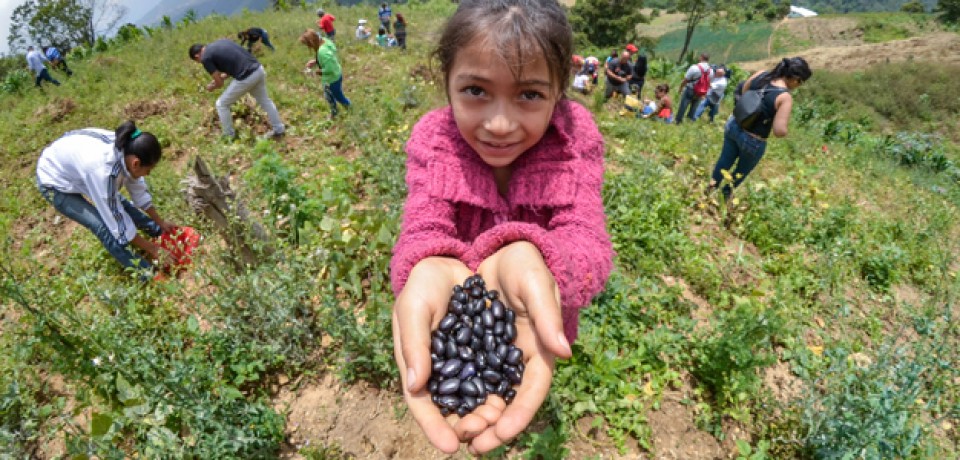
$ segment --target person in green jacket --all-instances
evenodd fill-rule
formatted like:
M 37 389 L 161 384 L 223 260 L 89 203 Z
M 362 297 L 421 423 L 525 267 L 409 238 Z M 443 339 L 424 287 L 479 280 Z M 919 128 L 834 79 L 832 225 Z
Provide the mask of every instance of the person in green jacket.
M 331 119 L 338 115 L 338 103 L 349 109 L 351 103 L 344 94 L 342 88 L 343 77 L 341 66 L 338 59 L 336 46 L 332 40 L 321 38 L 315 31 L 308 30 L 300 36 L 299 41 L 315 52 L 316 58 L 307 62 L 306 66 L 308 70 L 317 67 L 320 75 L 325 97 L 331 107 Z

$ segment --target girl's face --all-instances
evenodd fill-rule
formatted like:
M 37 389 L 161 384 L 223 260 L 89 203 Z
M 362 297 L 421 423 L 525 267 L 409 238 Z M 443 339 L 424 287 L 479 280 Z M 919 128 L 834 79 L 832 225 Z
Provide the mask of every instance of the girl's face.
M 142 165 L 139 159 L 133 155 L 125 155 L 124 159 L 127 169 L 132 177 L 136 179 L 147 176 L 150 174 L 155 165 L 147 167 Z
M 531 60 L 523 65 L 519 78 L 515 78 L 508 63 L 501 58 L 479 39 L 457 53 L 449 74 L 447 92 L 459 131 L 466 141 L 477 153 L 484 162 L 494 168 L 505 168 L 541 139 L 547 129 L 560 94 L 556 87 L 552 84 L 547 64 L 541 53 L 529 56 Z

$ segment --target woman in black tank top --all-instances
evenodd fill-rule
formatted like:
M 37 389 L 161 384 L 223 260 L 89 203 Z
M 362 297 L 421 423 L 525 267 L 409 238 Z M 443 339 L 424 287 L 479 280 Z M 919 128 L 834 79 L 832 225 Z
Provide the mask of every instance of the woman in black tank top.
M 720 187 L 725 198 L 729 198 L 733 191 L 758 164 L 766 149 L 766 141 L 772 131 L 776 137 L 785 137 L 788 132 L 788 124 L 793 101 L 791 91 L 801 86 L 813 74 L 807 63 L 802 57 L 784 58 L 772 71 L 754 73 L 743 85 L 743 91 L 764 88 L 762 114 L 749 128 L 745 129 L 739 125 L 733 116 L 729 118 L 725 128 L 724 142 L 720 156 L 714 168 L 708 192 Z

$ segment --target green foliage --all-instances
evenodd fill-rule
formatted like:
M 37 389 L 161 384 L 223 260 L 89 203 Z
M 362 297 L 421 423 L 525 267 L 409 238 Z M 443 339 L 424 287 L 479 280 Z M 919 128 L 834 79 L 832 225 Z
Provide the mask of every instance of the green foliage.
M 77 0 L 27 0 L 14 9 L 10 22 L 11 26 L 8 38 L 8 43 L 11 51 L 17 52 L 25 50 L 28 44 L 49 44 L 63 50 L 68 50 L 74 46 L 82 44 L 92 44 L 95 38 L 88 25 L 93 19 L 93 10 Z
M 911 32 L 905 28 L 888 22 L 876 19 L 869 19 L 861 22 L 860 26 L 864 33 L 863 36 L 864 41 L 868 43 L 879 43 L 888 41 L 905 39 L 911 36 Z
M 775 362 L 777 356 L 771 351 L 776 337 L 784 332 L 783 319 L 778 312 L 762 307 L 758 302 L 747 299 L 737 299 L 733 310 L 721 312 L 711 330 L 702 332 L 694 339 L 691 352 L 692 362 L 691 372 L 705 387 L 722 407 L 734 407 L 744 403 L 758 392 L 761 384 L 759 370 Z
M 767 44 L 769 37 L 773 30 L 773 26 L 767 22 L 744 22 L 731 29 L 722 27 L 698 27 L 692 36 L 687 48 L 689 55 L 698 56 L 702 51 L 710 54 L 712 63 L 728 63 L 763 59 L 768 57 L 767 50 Z M 683 48 L 686 39 L 684 30 L 676 30 L 663 35 L 658 42 L 656 49 L 657 55 L 678 55 Z
M 926 8 L 923 3 L 918 0 L 912 0 L 907 2 L 906 2 L 901 6 L 900 11 L 905 13 L 916 14 L 922 14 L 926 12 Z
M 25 89 L 29 88 L 33 83 L 33 77 L 30 72 L 22 69 L 19 69 L 14 71 L 7 73 L 0 84 L 0 92 L 7 94 L 12 94 L 19 93 Z
M 644 0 L 582 0 L 576 2 L 570 10 L 569 20 L 576 36 L 583 37 L 578 39 L 578 46 L 586 46 L 590 44 L 600 47 L 618 47 L 628 42 L 634 41 L 638 38 L 637 25 L 643 23 L 648 23 L 649 19 L 641 11 Z

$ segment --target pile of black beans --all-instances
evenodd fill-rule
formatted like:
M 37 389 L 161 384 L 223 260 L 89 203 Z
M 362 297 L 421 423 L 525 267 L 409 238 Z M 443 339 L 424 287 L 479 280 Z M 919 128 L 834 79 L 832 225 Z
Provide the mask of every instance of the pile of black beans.
M 455 413 L 462 417 L 486 401 L 488 395 L 495 394 L 503 398 L 508 405 L 517 394 L 513 386 L 521 383 L 524 370 L 523 353 L 514 343 L 517 337 L 514 312 L 501 301 L 496 290 L 486 291 L 484 280 L 478 274 L 465 279 L 463 284 L 454 287 L 447 312 L 432 335 L 431 346 L 432 372 L 427 386 L 433 400 L 444 416 Z

